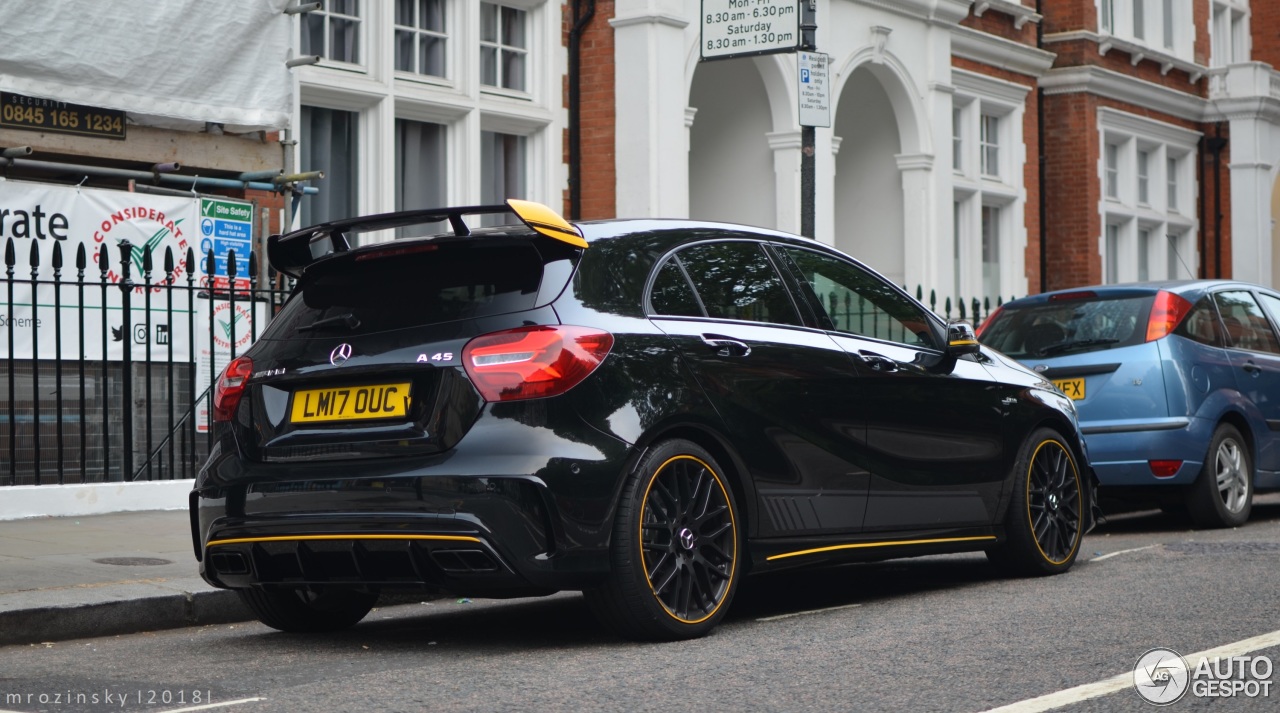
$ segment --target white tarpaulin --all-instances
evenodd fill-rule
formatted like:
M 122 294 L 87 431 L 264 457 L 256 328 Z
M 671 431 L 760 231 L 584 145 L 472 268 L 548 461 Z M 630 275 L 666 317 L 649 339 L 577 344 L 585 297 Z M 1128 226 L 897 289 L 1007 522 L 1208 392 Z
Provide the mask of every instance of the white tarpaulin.
M 0 90 L 46 99 L 179 120 L 222 123 L 230 130 L 283 129 L 290 125 L 292 78 L 284 63 L 290 54 L 292 18 L 282 12 L 291 0 L 151 0 L 144 2 L 105 2 L 101 0 L 5 0 L 0 3 Z

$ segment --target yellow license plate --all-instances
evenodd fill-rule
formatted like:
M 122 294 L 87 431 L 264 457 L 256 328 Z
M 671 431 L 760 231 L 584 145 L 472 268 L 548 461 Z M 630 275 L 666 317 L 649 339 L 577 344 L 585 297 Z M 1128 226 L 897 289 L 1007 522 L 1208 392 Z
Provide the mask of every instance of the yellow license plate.
M 407 415 L 410 404 L 410 383 L 401 383 L 329 388 L 298 391 L 294 393 L 290 421 L 294 423 L 358 420 L 403 417 Z
M 1082 377 L 1072 379 L 1061 379 L 1053 380 L 1052 384 L 1073 400 L 1083 400 L 1085 397 L 1085 381 Z

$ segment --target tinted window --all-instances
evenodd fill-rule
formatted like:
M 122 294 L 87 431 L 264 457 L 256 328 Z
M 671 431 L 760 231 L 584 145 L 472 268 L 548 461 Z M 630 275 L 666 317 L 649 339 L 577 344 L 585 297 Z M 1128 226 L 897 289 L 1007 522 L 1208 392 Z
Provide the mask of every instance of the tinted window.
M 273 321 L 264 338 L 342 334 L 360 334 L 526 310 L 534 307 L 543 273 L 543 259 L 532 245 L 526 243 L 485 246 L 444 244 L 428 252 L 392 255 L 359 261 L 353 259 L 337 260 L 308 272 L 295 294 Z
M 981 337 L 983 343 L 1015 358 L 1042 357 L 1120 347 L 1140 343 L 1145 340 L 1148 318 L 1154 295 L 1110 299 L 1095 296 L 1087 299 L 1055 301 L 1018 307 L 1006 306 L 985 324 Z
M 796 248 L 783 248 L 782 252 L 788 256 L 816 296 L 830 329 L 851 334 L 916 346 L 936 346 L 928 318 L 920 307 L 883 280 L 853 264 L 825 254 Z
M 655 279 L 651 294 L 650 302 L 655 314 L 682 316 L 706 316 L 677 259 L 673 257 L 664 264 Z
M 1257 302 L 1248 291 L 1226 291 L 1214 294 L 1225 329 L 1228 346 L 1235 348 L 1261 352 L 1280 353 L 1280 343 Z
M 679 252 L 678 256 L 694 286 L 709 317 L 716 318 L 798 325 L 800 320 L 779 276 L 759 244 L 750 242 L 718 242 L 690 247 Z
M 1222 328 L 1212 301 L 1209 297 L 1204 297 L 1195 304 L 1191 312 L 1183 322 L 1175 329 L 1174 334 L 1184 337 L 1203 344 L 1220 347 L 1224 345 Z

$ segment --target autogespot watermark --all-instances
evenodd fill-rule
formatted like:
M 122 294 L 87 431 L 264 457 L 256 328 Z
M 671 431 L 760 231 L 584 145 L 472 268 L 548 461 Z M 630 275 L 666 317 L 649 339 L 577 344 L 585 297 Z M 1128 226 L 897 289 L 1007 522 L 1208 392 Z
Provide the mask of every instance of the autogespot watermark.
M 1269 656 L 1200 657 L 1193 666 L 1177 652 L 1166 648 L 1155 648 L 1146 652 L 1138 659 L 1133 672 L 1133 683 L 1136 691 L 1147 702 L 1162 706 L 1177 702 L 1189 692 L 1194 696 L 1203 698 L 1268 697 L 1272 684 L 1273 665 Z

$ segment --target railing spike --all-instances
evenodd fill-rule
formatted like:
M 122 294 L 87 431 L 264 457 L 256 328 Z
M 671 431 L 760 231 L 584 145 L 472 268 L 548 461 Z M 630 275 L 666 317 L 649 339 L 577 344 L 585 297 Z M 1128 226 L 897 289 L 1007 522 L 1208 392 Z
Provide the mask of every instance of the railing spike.
M 39 268 L 40 264 L 39 243 L 35 241 L 32 241 L 29 254 L 29 265 L 33 270 Z
M 14 243 L 12 238 L 9 238 L 6 243 L 5 253 L 4 255 L 5 265 L 10 268 L 16 265 L 16 257 Z
M 227 252 L 227 275 L 230 280 L 234 280 L 237 275 L 237 266 L 235 252 L 233 248 Z
M 171 279 L 175 268 L 172 246 L 166 246 L 164 257 L 164 269 L 169 280 Z
M 76 256 L 76 264 L 77 270 L 82 271 L 87 267 L 87 256 L 84 243 L 79 243 L 77 247 Z
M 55 271 L 61 270 L 64 264 L 62 248 L 60 242 L 55 242 L 53 248 L 52 265 Z

